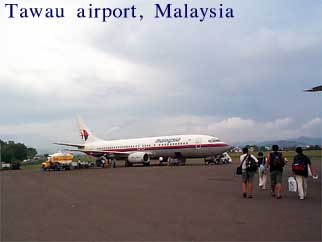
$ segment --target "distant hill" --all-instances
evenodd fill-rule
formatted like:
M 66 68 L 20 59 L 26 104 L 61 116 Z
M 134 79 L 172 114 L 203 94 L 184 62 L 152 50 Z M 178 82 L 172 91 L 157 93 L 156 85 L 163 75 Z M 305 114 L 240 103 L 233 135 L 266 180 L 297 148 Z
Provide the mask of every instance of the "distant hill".
M 320 147 L 322 143 L 322 139 L 321 137 L 319 138 L 306 137 L 302 136 L 304 137 L 300 137 L 294 140 L 294 141 L 310 145 L 320 145 Z
M 235 146 L 255 145 L 258 146 L 273 146 L 271 145 L 276 144 L 278 145 L 282 148 L 287 148 L 299 146 L 313 146 L 317 145 L 321 146 L 322 144 L 322 140 L 321 138 L 307 137 L 298 137 L 300 138 L 281 140 L 274 140 L 257 142 L 255 141 L 249 141 L 240 143 L 236 143 Z

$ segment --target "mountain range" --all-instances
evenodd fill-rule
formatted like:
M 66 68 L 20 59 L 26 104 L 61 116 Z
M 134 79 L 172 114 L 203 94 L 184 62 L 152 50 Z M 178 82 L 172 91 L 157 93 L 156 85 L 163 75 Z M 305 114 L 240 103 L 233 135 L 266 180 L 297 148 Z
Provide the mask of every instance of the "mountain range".
M 321 146 L 322 144 L 322 138 L 320 137 L 307 137 L 301 136 L 303 137 L 300 137 L 292 139 L 279 140 L 259 141 L 261 142 L 252 141 L 242 142 L 234 144 L 234 146 L 244 146 L 248 145 L 265 146 L 273 146 L 271 145 L 276 144 L 278 145 L 282 148 L 286 148 L 300 146 L 313 146 L 317 145 Z

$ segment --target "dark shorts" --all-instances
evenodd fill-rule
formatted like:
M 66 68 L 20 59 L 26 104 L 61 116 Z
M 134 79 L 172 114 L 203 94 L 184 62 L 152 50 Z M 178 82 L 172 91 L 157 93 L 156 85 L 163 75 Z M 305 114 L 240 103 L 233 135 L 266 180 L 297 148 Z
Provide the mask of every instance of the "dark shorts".
M 242 182 L 246 183 L 247 182 L 252 182 L 255 174 L 257 172 L 253 171 L 255 172 L 248 172 L 244 170 L 242 172 Z
M 282 176 L 283 172 L 278 170 L 275 170 L 270 172 L 271 181 L 271 185 L 282 184 Z

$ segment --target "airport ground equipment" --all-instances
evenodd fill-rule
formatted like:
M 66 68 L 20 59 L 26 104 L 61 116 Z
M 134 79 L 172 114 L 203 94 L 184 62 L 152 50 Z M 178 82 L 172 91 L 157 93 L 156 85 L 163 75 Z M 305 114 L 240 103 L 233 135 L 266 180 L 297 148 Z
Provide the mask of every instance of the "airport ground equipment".
M 42 168 L 44 171 L 55 170 L 55 171 L 60 170 L 68 170 L 72 169 L 73 165 L 72 166 L 73 159 L 73 155 L 68 153 L 57 153 L 50 155 L 45 162 L 42 163 Z
M 225 152 L 222 154 L 218 155 L 205 158 L 205 164 L 209 165 L 210 164 L 227 164 L 232 163 L 232 158 L 227 154 L 229 153 Z
M 180 155 L 181 154 L 176 154 L 176 157 L 159 157 L 159 165 L 162 166 L 164 162 L 165 163 L 169 166 L 174 166 L 183 165 L 183 167 L 186 163 L 186 158 Z
M 77 168 L 88 168 L 95 167 L 95 164 L 92 162 L 91 162 L 84 160 L 83 161 L 79 160 L 78 160 L 76 169 Z
M 19 170 L 21 166 L 21 165 L 20 161 L 16 161 L 16 162 L 11 163 L 11 169 L 15 170 Z
M 183 167 L 186 163 L 186 159 L 184 158 L 176 158 L 168 157 L 167 160 L 167 165 L 170 166 L 177 166 L 182 165 Z
M 2 163 L 1 166 L 2 169 L 11 169 L 11 164 L 9 163 Z
M 22 164 L 18 161 L 10 163 L 3 163 L 2 161 L 1 165 L 1 169 L 8 170 L 13 169 L 11 170 L 16 170 L 20 169 L 21 165 Z
M 72 169 L 77 169 L 78 167 L 78 162 L 76 161 L 72 161 L 71 164 Z

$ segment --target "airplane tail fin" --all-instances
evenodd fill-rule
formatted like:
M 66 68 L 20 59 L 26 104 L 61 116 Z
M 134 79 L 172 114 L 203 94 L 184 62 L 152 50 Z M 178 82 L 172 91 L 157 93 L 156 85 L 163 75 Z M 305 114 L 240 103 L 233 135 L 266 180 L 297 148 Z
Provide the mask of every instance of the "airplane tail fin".
M 77 116 L 77 122 L 79 129 L 81 138 L 84 142 L 85 144 L 90 143 L 97 141 L 98 141 L 102 140 L 94 136 L 85 123 L 80 116 Z

